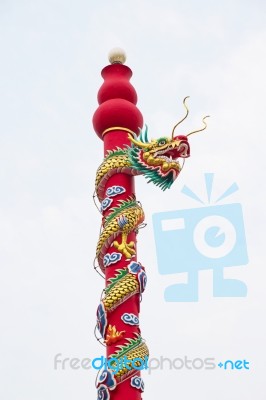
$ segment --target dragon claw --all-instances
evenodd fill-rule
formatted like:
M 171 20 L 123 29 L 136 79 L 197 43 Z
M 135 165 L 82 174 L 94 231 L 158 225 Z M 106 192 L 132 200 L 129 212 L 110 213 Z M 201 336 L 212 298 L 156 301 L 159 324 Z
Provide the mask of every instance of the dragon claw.
M 135 243 L 132 241 L 128 243 L 127 244 L 126 240 L 122 240 L 122 241 L 119 245 L 118 241 L 114 241 L 113 244 L 114 247 L 124 255 L 127 259 L 132 257 L 136 252 L 134 248 L 135 247 Z

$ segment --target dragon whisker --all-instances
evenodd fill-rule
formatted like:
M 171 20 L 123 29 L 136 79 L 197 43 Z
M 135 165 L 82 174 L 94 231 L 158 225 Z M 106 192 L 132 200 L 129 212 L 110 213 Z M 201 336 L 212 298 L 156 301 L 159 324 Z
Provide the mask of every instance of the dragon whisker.
M 189 113 L 189 110 L 186 104 L 186 99 L 187 99 L 191 96 L 186 96 L 183 101 L 183 104 L 186 110 L 186 113 L 184 117 L 173 127 L 172 134 L 172 139 L 174 136 L 175 129 L 177 128 L 178 124 L 179 125 L 186 119 Z
M 205 130 L 207 127 L 207 122 L 206 124 L 205 119 L 211 117 L 209 116 L 205 116 L 202 120 L 202 121 L 204 125 L 205 126 L 201 129 L 193 131 L 186 135 L 187 137 L 195 133 Z

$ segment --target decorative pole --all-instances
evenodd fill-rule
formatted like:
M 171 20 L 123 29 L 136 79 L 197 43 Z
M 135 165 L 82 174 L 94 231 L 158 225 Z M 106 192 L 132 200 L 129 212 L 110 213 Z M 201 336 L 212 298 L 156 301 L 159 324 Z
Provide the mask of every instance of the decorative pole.
M 187 135 L 174 136 L 175 128 L 188 116 L 188 109 L 184 100 L 186 116 L 172 128 L 172 137 L 163 137 L 149 142 L 147 130 L 141 131 L 143 124 L 142 114 L 136 106 L 137 100 L 136 91 L 129 81 L 132 75 L 130 68 L 123 65 L 126 59 L 124 51 L 120 49 L 115 49 L 109 53 L 110 64 L 102 70 L 103 83 L 98 93 L 99 106 L 92 119 L 95 131 L 104 144 L 104 159 L 96 173 L 95 193 L 100 203 L 100 210 L 102 214 L 102 226 L 96 250 L 97 269 L 105 276 L 105 287 L 97 312 L 97 328 L 101 336 L 98 340 L 106 347 L 106 356 L 108 361 L 97 376 L 96 385 L 98 393 L 98 400 L 141 400 L 144 386 L 140 373 L 141 369 L 147 368 L 148 356 L 148 348 L 141 335 L 139 324 L 140 299 L 146 284 L 146 275 L 144 267 L 137 261 L 136 244 L 136 236 L 144 220 L 144 213 L 140 203 L 136 199 L 133 176 L 141 174 L 163 190 L 169 189 L 181 170 L 178 158 L 189 158 L 190 150 Z M 204 128 L 190 133 L 194 133 L 207 128 L 204 121 Z

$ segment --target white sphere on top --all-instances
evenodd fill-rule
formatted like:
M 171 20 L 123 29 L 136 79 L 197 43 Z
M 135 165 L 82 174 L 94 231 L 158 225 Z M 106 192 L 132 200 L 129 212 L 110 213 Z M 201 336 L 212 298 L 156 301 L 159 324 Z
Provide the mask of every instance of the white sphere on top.
M 108 58 L 111 64 L 117 63 L 124 64 L 126 60 L 126 54 L 124 50 L 122 48 L 116 47 L 111 50 L 108 55 Z

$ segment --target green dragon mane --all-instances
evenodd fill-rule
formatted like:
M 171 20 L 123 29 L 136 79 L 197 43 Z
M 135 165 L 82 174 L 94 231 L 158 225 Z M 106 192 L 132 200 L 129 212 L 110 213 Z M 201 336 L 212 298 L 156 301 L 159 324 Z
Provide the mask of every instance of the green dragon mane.
M 132 147 L 128 147 L 128 155 L 130 162 L 134 169 L 138 170 L 142 174 L 143 174 L 146 179 L 148 179 L 148 183 L 152 182 L 154 184 L 162 189 L 163 191 L 170 188 L 174 180 L 173 176 L 174 176 L 171 170 L 167 175 L 163 176 L 160 173 L 160 167 L 149 166 L 145 161 L 141 159 L 140 155 L 143 150 L 132 143 Z M 148 138 L 147 129 L 146 125 L 145 132 L 141 131 L 139 138 L 135 138 L 144 143 L 149 143 Z

